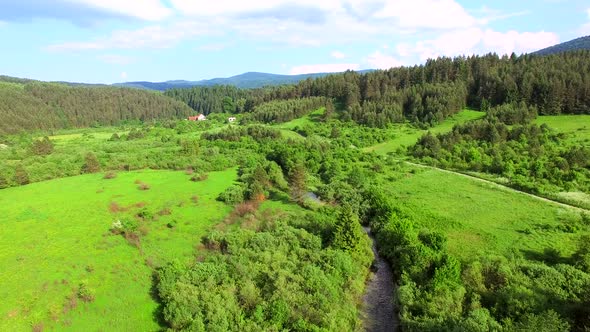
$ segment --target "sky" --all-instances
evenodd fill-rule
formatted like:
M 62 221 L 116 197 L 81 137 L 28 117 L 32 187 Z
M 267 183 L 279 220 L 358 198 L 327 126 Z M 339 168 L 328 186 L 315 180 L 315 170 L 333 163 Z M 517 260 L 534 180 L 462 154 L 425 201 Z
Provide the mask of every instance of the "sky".
M 111 83 L 129 81 L 197 80 L 231 76 L 251 71 L 287 74 L 387 68 L 420 64 L 433 57 L 494 53 L 500 54 L 525 53 L 590 34 L 590 1 L 583 0 L 287 0 L 0 0 L 0 74 L 41 80 L 95 83 Z

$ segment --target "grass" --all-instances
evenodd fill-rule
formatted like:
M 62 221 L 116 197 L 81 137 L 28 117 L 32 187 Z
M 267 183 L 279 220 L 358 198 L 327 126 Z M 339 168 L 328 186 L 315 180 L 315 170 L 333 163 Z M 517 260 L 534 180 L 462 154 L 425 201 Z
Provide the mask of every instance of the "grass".
M 3 300 L 0 304 L 0 331 L 30 330 L 33 325 L 41 324 L 48 329 L 85 331 L 90 330 L 136 330 L 147 331 L 159 329 L 155 316 L 157 304 L 150 294 L 152 283 L 152 267 L 174 259 L 193 260 L 194 247 L 211 226 L 223 219 L 231 209 L 214 199 L 237 178 L 234 169 L 222 172 L 211 172 L 207 181 L 192 183 L 184 172 L 146 170 L 119 174 L 113 179 L 103 179 L 103 173 L 53 180 L 0 191 L 0 295 Z M 156 220 L 148 222 L 149 233 L 141 238 L 141 250 L 131 245 L 120 235 L 112 235 L 109 230 L 115 220 L 133 217 L 142 207 L 158 216 Z M 95 299 L 91 304 L 78 301 L 76 306 L 68 305 L 67 297 L 74 293 L 80 283 L 85 283 L 94 291 Z M 141 191 L 137 189 L 137 181 L 149 184 L 150 190 Z M 130 209 L 125 212 L 113 212 L 113 203 Z M 194 203 L 194 196 L 198 196 L 198 203 Z
M 425 227 L 441 231 L 449 237 L 448 245 L 451 252 L 466 261 L 476 256 L 491 254 L 502 255 L 521 254 L 528 258 L 540 257 L 546 248 L 558 248 L 564 256 L 570 255 L 575 249 L 579 234 L 564 233 L 557 228 L 561 223 L 580 217 L 573 212 L 556 206 L 518 193 L 457 175 L 430 169 L 414 169 L 392 182 L 390 187 L 391 195 L 416 215 L 416 219 Z
M 281 129 L 292 130 L 298 127 L 303 127 L 306 125 L 310 125 L 314 123 L 319 121 L 317 120 L 325 113 L 325 108 L 320 108 L 302 117 L 295 119 L 291 121 L 276 125 L 274 126 Z
M 434 134 L 450 132 L 455 125 L 478 119 L 484 117 L 486 113 L 472 110 L 464 110 L 447 119 L 438 125 L 427 130 L 423 130 L 412 127 L 407 124 L 399 124 L 394 126 L 393 131 L 395 135 L 395 138 L 386 142 L 364 149 L 367 152 L 375 152 L 379 154 L 387 154 L 391 152 L 394 152 L 401 148 L 410 146 L 416 143 L 418 139 L 429 131 Z
M 560 115 L 556 116 L 539 116 L 534 122 L 540 125 L 545 124 L 559 132 L 567 134 L 565 142 L 576 145 L 582 144 L 590 145 L 590 115 Z

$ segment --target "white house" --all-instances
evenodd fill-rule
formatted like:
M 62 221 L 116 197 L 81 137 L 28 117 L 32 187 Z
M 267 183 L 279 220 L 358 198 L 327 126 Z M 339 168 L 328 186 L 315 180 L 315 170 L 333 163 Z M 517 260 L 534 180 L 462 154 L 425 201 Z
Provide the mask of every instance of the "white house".
M 204 121 L 206 120 L 206 116 L 204 114 L 200 114 L 197 116 L 192 116 L 187 119 L 190 121 Z
M 228 120 L 229 123 L 232 123 L 236 121 L 236 117 L 229 117 Z

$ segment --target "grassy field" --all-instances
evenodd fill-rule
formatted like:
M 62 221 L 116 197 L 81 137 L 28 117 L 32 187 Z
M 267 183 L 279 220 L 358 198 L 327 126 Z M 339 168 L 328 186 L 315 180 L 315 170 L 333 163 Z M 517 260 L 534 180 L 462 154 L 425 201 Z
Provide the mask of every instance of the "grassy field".
M 295 119 L 291 121 L 275 125 L 275 127 L 282 129 L 291 130 L 297 127 L 302 127 L 306 125 L 311 124 L 318 121 L 318 119 L 325 113 L 325 108 L 321 108 L 314 111 L 305 116 Z
M 47 329 L 82 331 L 129 331 L 134 330 L 151 331 L 160 329 L 154 317 L 158 305 L 150 295 L 152 267 L 173 259 L 188 260 L 194 256 L 194 247 L 209 228 L 224 218 L 231 209 L 214 199 L 237 178 L 234 169 L 223 172 L 211 172 L 206 182 L 189 182 L 190 176 L 182 172 L 148 170 L 118 174 L 115 179 L 104 180 L 102 173 L 54 180 L 0 191 L 0 298 L 0 331 L 26 331 L 35 326 Z M 129 244 L 123 236 L 111 234 L 110 229 L 116 219 L 131 218 L 144 208 L 157 217 L 147 224 L 146 235 L 142 236 L 140 249 Z M 90 303 L 71 301 L 67 297 L 76 298 L 76 289 L 83 282 L 95 292 L 95 300 Z M 137 180 L 151 185 L 149 190 L 138 190 Z
M 449 238 L 449 250 L 466 261 L 475 256 L 490 254 L 507 255 L 517 253 L 533 259 L 541 256 L 546 248 L 558 248 L 564 256 L 570 255 L 575 248 L 579 234 L 564 233 L 556 227 L 569 220 L 581 217 L 568 210 L 518 193 L 457 175 L 430 169 L 415 169 L 393 182 L 390 187 L 391 194 L 417 216 L 416 220 L 420 220 L 424 226 L 444 232 Z
M 395 133 L 395 138 L 391 140 L 365 149 L 366 152 L 375 152 L 379 154 L 385 154 L 393 152 L 402 147 L 407 147 L 415 144 L 418 139 L 429 131 L 434 134 L 443 133 L 451 131 L 454 125 L 463 123 L 481 118 L 485 116 L 486 113 L 472 110 L 464 110 L 453 116 L 447 119 L 438 125 L 428 130 L 421 130 L 410 126 L 406 124 L 400 124 L 395 126 L 393 130 Z
M 534 122 L 540 125 L 545 124 L 559 132 L 567 134 L 566 141 L 571 144 L 581 144 L 590 145 L 590 115 L 561 115 L 557 116 L 539 116 Z

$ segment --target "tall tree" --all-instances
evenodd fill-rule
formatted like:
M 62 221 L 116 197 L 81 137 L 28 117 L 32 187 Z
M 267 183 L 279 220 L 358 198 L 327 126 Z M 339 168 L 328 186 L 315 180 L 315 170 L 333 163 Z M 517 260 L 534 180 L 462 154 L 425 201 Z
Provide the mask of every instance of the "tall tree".
M 303 204 L 307 195 L 306 172 L 304 164 L 302 162 L 298 162 L 291 171 L 290 176 L 290 184 L 291 196 L 292 200 L 299 204 Z
M 333 242 L 333 246 L 340 249 L 348 251 L 357 251 L 360 247 L 361 240 L 363 235 L 358 216 L 353 211 L 349 204 L 342 207 L 336 223 Z

